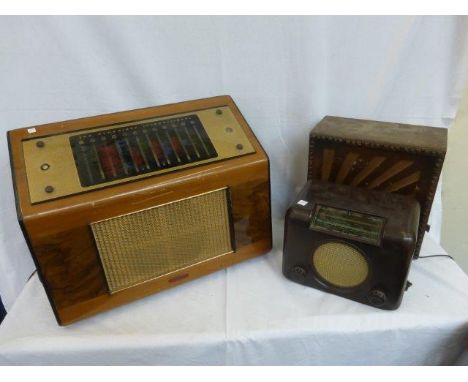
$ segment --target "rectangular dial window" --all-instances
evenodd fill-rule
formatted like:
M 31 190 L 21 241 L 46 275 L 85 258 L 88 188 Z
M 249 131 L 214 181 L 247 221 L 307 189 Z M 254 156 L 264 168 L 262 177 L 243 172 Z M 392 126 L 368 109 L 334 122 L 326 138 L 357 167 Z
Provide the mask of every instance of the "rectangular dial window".
M 153 172 L 217 157 L 217 153 L 200 120 L 197 115 L 187 115 L 187 116 L 145 123 L 113 129 L 71 136 L 70 142 L 81 185 L 85 187 Z
M 385 218 L 348 210 L 335 208 L 321 205 L 317 205 L 312 219 L 309 226 L 310 229 L 324 232 L 347 238 L 352 238 L 367 243 L 379 246 L 385 222 Z

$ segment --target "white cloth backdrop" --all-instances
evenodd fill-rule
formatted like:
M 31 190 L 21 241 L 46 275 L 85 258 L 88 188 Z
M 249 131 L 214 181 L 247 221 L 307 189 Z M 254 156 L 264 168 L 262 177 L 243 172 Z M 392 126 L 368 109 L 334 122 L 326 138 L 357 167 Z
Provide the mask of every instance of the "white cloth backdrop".
M 408 278 L 414 284 L 405 294 L 401 307 L 395 311 L 384 311 L 287 281 L 281 273 L 281 247 L 266 255 L 258 257 L 166 291 L 98 315 L 66 327 L 59 327 L 36 274 L 28 282 L 0 327 L 0 365 L 305 365 L 468 365 L 468 276 L 449 258 L 438 257 L 414 261 Z M 427 255 L 444 254 L 443 250 L 428 238 L 424 240 L 422 254 Z M 274 225 L 276 235 L 281 235 L 282 221 Z
M 5 130 L 55 121 L 224 94 L 231 94 L 270 156 L 274 217 L 281 217 L 297 189 L 306 179 L 307 138 L 310 128 L 326 114 L 448 127 L 453 119 L 466 75 L 467 51 L 467 19 L 458 17 L 0 17 L 0 24 L 0 208 L 0 293 L 8 311 L 34 268 L 16 220 Z M 440 231 L 440 197 L 432 215 L 433 234 L 436 240 Z

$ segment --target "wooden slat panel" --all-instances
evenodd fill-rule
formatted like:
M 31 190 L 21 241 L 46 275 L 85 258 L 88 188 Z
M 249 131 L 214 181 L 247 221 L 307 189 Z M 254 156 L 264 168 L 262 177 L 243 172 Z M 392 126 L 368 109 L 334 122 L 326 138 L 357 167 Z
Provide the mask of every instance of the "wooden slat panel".
M 332 149 L 328 149 L 328 148 L 323 150 L 321 178 L 322 181 L 328 181 L 330 177 L 332 167 L 334 158 L 334 150 Z
M 415 183 L 419 181 L 421 176 L 421 171 L 417 171 L 406 177 L 388 186 L 385 190 L 386 191 L 391 192 L 395 192 L 403 188 Z
M 415 162 L 408 160 L 400 160 L 374 180 L 369 184 L 369 188 L 372 189 L 378 187 L 385 182 L 401 172 L 413 164 Z
M 345 180 L 349 173 L 351 168 L 355 162 L 359 155 L 358 153 L 351 152 L 346 155 L 346 157 L 341 166 L 336 179 L 335 182 L 337 183 L 341 183 Z
M 364 169 L 358 173 L 356 177 L 354 178 L 350 184 L 350 185 L 355 186 L 357 186 L 363 181 L 381 165 L 386 159 L 385 157 L 373 157 L 368 163 Z

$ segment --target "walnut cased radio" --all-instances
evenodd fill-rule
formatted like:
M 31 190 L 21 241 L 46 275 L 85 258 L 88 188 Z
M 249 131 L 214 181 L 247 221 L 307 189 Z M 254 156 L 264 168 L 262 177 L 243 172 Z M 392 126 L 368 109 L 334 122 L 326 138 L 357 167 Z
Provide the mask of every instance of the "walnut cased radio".
M 447 143 L 447 129 L 439 128 L 327 116 L 310 132 L 309 149 L 308 180 L 315 179 L 365 188 L 379 190 L 411 196 L 419 202 L 421 210 L 418 238 L 414 257 L 418 257 L 425 232 L 428 228 L 428 219 L 446 151 Z
M 133 300 L 201 276 L 266 252 L 271 248 L 270 186 L 268 157 L 229 95 L 37 126 L 9 131 L 8 136 L 12 171 L 19 221 L 58 322 L 64 325 Z
M 406 285 L 408 273 L 417 239 L 420 208 L 418 202 L 412 197 L 327 182 L 314 180 L 308 181 L 286 214 L 283 260 L 283 275 L 296 282 L 383 309 L 396 309 L 400 305 Z

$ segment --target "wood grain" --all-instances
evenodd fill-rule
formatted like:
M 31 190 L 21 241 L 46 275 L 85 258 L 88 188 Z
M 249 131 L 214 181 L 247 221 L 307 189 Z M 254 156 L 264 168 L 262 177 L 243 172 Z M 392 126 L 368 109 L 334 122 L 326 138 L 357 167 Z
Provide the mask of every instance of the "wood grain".
M 252 154 L 150 177 L 114 186 L 33 205 L 29 201 L 28 190 L 21 141 L 30 137 L 26 128 L 10 131 L 8 135 L 19 218 L 29 242 L 39 273 L 52 304 L 59 324 L 67 324 L 158 291 L 171 287 L 266 252 L 271 248 L 271 226 L 269 164 L 268 157 L 230 96 L 220 96 L 211 98 L 49 124 L 36 127 L 35 137 L 88 128 L 221 106 L 229 106 L 256 151 Z M 153 280 L 112 295 L 108 293 L 106 282 L 89 223 L 140 210 L 227 186 L 230 190 L 236 252 L 164 275 Z

